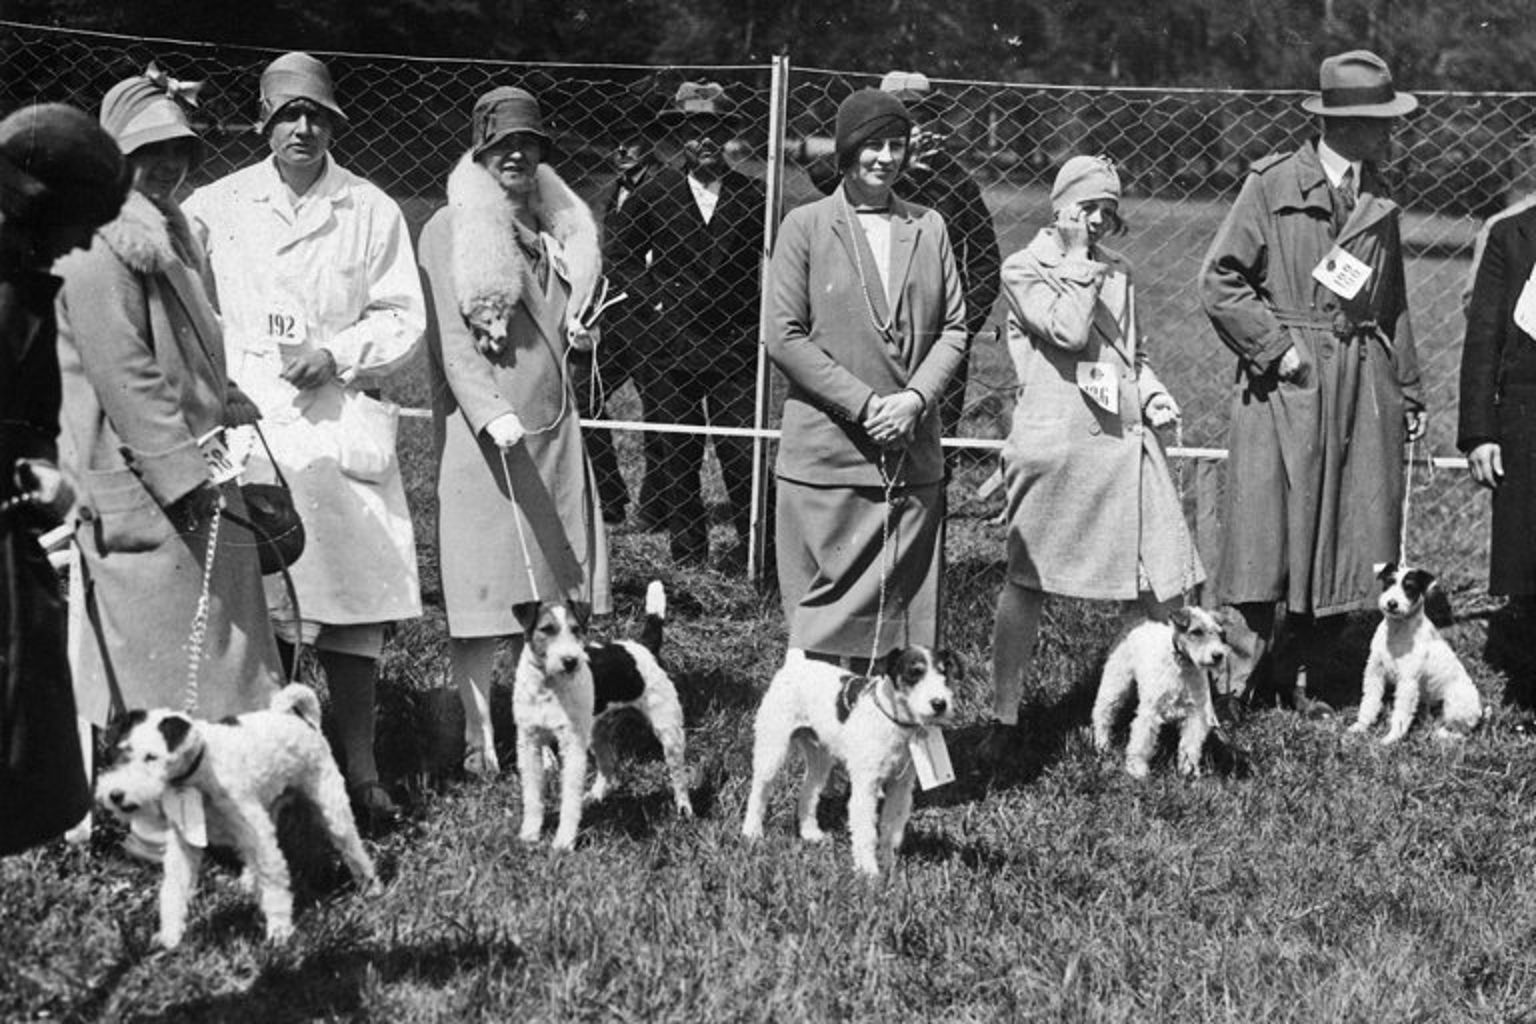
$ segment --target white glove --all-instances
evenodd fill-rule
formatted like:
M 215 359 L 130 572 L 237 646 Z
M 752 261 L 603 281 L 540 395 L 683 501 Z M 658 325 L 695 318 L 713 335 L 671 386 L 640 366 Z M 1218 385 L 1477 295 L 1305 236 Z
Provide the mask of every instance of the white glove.
M 518 416 L 511 411 L 496 417 L 483 428 L 487 436 L 499 447 L 508 448 L 515 446 L 524 438 L 526 431 Z

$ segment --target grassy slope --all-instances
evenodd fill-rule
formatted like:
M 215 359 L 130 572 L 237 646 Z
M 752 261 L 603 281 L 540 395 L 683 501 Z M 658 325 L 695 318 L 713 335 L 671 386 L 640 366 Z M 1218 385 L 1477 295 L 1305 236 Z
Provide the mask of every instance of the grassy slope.
M 1536 884 L 1529 789 L 1536 749 L 1509 731 L 1506 712 L 1466 745 L 1444 748 L 1417 731 L 1397 750 L 1343 737 L 1342 724 L 1271 712 L 1252 717 L 1237 737 L 1252 752 L 1252 775 L 1183 782 L 1162 772 L 1140 785 L 1094 755 L 1078 731 L 1114 621 L 1112 609 L 1071 601 L 1050 607 L 1019 758 L 997 776 L 981 772 L 970 754 L 989 694 L 987 648 L 1002 536 L 967 490 L 987 468 L 971 467 L 956 490 L 949 638 L 971 664 L 951 744 L 961 779 L 920 799 L 907 853 L 887 881 L 869 886 L 853 879 L 844 832 L 820 848 L 793 839 L 788 782 L 777 791 L 764 844 L 748 848 L 736 836 L 745 795 L 751 710 L 784 642 L 776 604 L 714 574 L 661 571 L 674 597 L 667 652 L 686 704 L 699 821 L 674 820 L 654 747 L 631 727 L 635 754 L 618 795 L 589 814 L 578 850 L 563 857 L 516 843 L 516 780 L 481 786 L 442 780 L 456 760 L 457 700 L 442 688 L 443 638 L 440 609 L 398 631 L 386 656 L 381 742 L 385 762 L 415 798 L 414 824 L 376 847 L 389 884 L 381 899 L 365 904 L 342 882 L 335 865 L 293 841 L 300 893 L 299 936 L 281 950 L 262 946 L 258 914 L 227 868 L 210 868 L 185 949 L 170 957 L 151 953 L 156 875 L 117 856 L 107 828 L 88 851 L 54 847 L 0 863 L 0 1018 L 163 1021 L 418 1020 L 736 1020 L 1359 1021 L 1536 1021 Z M 620 532 L 615 542 L 621 632 L 633 629 L 643 585 L 664 559 L 659 537 Z M 429 602 L 436 591 L 425 427 L 409 423 L 402 434 Z M 1487 622 L 1473 615 L 1449 631 L 1488 699 L 1498 701 L 1504 681 L 1481 661 Z M 1416 525 L 1416 546 L 1476 554 L 1481 531 L 1447 518 Z M 1176 258 L 1195 261 L 1214 214 L 1203 210 Z M 1016 196 L 999 219 L 1034 218 L 1040 197 Z M 1226 357 L 1189 356 L 1206 378 L 1226 375 Z M 839 800 L 827 800 L 823 824 L 845 824 Z M 419 378 L 401 385 L 400 398 L 422 402 Z M 1162 220 L 1132 207 L 1145 236 Z M 1027 229 L 1009 225 L 1006 245 L 1021 245 Z M 995 349 L 978 357 L 996 369 L 1007 362 Z M 495 706 L 510 741 L 504 690 Z M 1356 659 L 1367 629 L 1350 634 Z

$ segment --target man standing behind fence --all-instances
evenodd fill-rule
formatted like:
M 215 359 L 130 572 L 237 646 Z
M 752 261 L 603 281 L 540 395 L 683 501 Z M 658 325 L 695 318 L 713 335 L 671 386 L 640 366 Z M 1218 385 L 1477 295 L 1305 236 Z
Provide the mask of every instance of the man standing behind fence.
M 328 152 L 343 119 L 326 66 L 308 54 L 290 53 L 273 60 L 260 76 L 261 125 L 273 156 L 200 189 L 183 207 L 208 254 L 224 328 L 230 374 L 263 412 L 263 429 L 306 525 L 307 548 L 291 570 L 303 620 L 297 625 L 280 587 L 268 589 L 286 660 L 299 642 L 315 645 L 330 688 L 349 788 L 363 825 L 374 830 L 397 819 L 400 812 L 380 782 L 373 749 L 377 670 L 387 622 L 421 614 L 413 531 L 395 451 L 395 412 L 364 393 L 410 359 L 425 329 L 425 306 L 406 224 L 397 205 L 377 187 L 339 167 Z
M 663 167 L 637 189 L 607 226 L 610 275 L 634 303 L 644 303 L 652 323 L 642 337 L 631 338 L 647 418 L 661 423 L 749 428 L 753 420 L 765 190 L 761 183 L 728 167 L 724 146 L 737 132 L 729 98 L 720 84 L 684 82 L 658 119 L 682 147 L 684 170 Z M 665 511 L 672 559 L 697 566 L 708 562 L 708 520 L 702 497 L 703 436 L 667 432 L 661 445 L 658 498 Z M 714 442 L 727 492 L 737 543 L 727 556 L 728 568 L 743 569 L 751 517 L 752 443 L 747 437 L 717 437 Z
M 1292 153 L 1257 161 L 1205 258 L 1200 279 L 1203 305 L 1221 339 L 1239 358 L 1233 401 L 1217 590 L 1236 606 L 1257 636 L 1256 660 L 1269 664 L 1272 685 L 1302 710 L 1328 710 L 1306 696 L 1306 679 L 1325 638 L 1318 621 L 1370 605 L 1376 593 L 1374 564 L 1397 558 L 1404 488 L 1403 445 L 1425 431 L 1418 361 L 1408 316 L 1398 206 L 1383 195 L 1376 164 L 1389 156 L 1394 119 L 1416 108 L 1415 97 L 1395 91 L 1386 62 L 1366 51 L 1352 51 L 1321 62 L 1321 92 L 1303 101 L 1303 109 L 1321 117 L 1322 137 Z M 1274 649 L 1276 602 L 1285 603 L 1292 642 Z M 1247 695 L 1249 679 L 1233 679 L 1235 693 Z
M 913 142 L 907 167 L 895 191 L 906 201 L 935 209 L 944 220 L 962 281 L 967 313 L 967 354 L 946 389 L 940 407 L 942 432 L 945 437 L 957 436 L 964 408 L 970 346 L 988 321 L 999 294 L 1001 259 L 992 217 L 977 183 L 947 147 L 952 136 L 951 116 L 957 105 L 953 98 L 933 88 L 928 78 L 919 72 L 891 71 L 881 81 L 880 89 L 901 100 L 914 119 Z

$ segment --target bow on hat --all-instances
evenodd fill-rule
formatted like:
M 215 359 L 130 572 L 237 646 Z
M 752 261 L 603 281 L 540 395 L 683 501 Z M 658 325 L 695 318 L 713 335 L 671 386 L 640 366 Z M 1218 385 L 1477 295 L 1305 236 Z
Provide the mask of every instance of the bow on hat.
M 151 61 L 143 75 L 149 83 L 167 94 L 170 98 L 183 102 L 192 107 L 198 106 L 198 97 L 207 82 L 203 81 L 185 81 L 174 78 L 158 67 L 157 62 Z

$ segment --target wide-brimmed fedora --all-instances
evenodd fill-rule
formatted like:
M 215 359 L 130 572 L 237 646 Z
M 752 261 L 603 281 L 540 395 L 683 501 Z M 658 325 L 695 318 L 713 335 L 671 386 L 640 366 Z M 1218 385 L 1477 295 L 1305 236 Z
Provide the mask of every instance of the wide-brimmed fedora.
M 1320 92 L 1303 100 L 1302 107 L 1308 112 L 1328 117 L 1366 117 L 1389 118 L 1405 115 L 1418 107 L 1418 101 L 1412 94 L 1395 91 L 1391 73 L 1385 61 L 1371 51 L 1355 50 L 1325 58 L 1319 68 Z
M 683 124 L 699 121 L 710 121 L 735 125 L 737 118 L 735 106 L 723 86 L 717 82 L 693 82 L 685 81 L 678 87 L 671 104 L 657 115 L 656 121 L 664 127 L 673 128 Z
M 930 113 L 938 113 L 952 108 L 956 101 L 949 95 L 935 88 L 927 76 L 919 72 L 893 70 L 884 74 L 879 87 L 881 91 L 892 94 L 903 102 L 909 111 L 919 116 Z
M 526 90 L 508 85 L 492 89 L 477 100 L 472 111 L 472 155 L 477 158 L 511 134 L 524 133 L 538 138 L 544 146 L 544 159 L 548 161 L 554 150 L 553 139 L 544 127 L 540 106 L 536 98 Z

